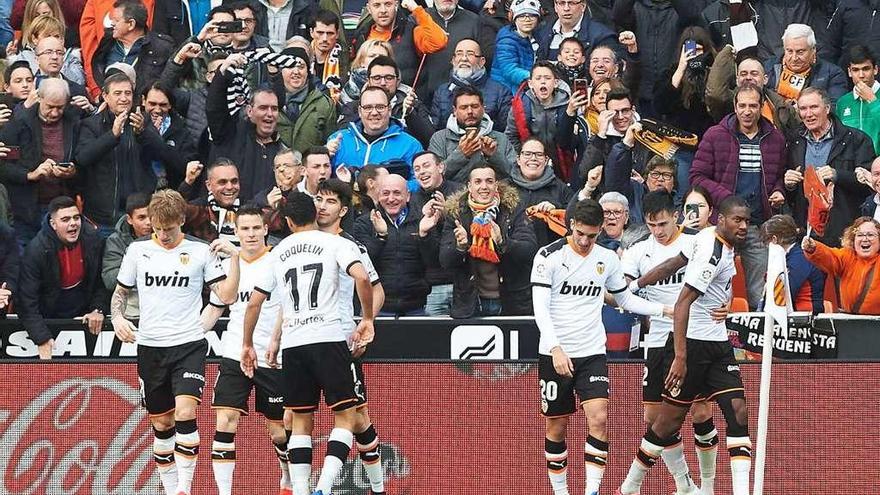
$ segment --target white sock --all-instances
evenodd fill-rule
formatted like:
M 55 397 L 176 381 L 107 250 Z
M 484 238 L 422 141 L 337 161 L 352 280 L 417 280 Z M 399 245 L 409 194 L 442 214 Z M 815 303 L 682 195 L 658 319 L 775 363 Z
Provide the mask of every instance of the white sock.
M 178 476 L 177 493 L 182 492 L 190 495 L 195 470 L 198 457 L 200 439 L 198 430 L 186 433 L 181 432 L 190 421 L 179 421 L 177 425 L 177 431 L 175 439 L 175 461 L 177 465 Z M 192 428 L 195 428 L 195 420 L 191 420 L 192 424 Z
M 752 444 L 748 436 L 744 437 L 726 437 L 726 444 L 730 455 L 733 495 L 749 495 L 750 491 L 750 487 L 749 483 L 751 463 L 751 454 Z
M 276 455 L 278 459 L 281 475 L 279 482 L 279 488 L 292 489 L 290 474 L 290 466 L 288 460 L 287 440 L 277 444 L 273 443 Z
M 311 495 L 309 484 L 312 468 L 311 464 L 312 460 L 312 441 L 310 435 L 291 435 L 288 444 L 288 456 L 289 468 L 293 493 L 295 495 Z
M 555 442 L 545 438 L 545 458 L 547 462 L 547 468 L 548 476 L 554 495 L 569 495 L 567 483 L 567 462 L 568 454 L 565 442 Z
M 676 435 L 677 442 L 672 446 L 665 448 L 661 455 L 664 463 L 675 481 L 677 491 L 683 493 L 688 493 L 693 490 L 695 486 L 689 474 L 689 470 L 684 453 L 682 443 L 680 437 Z
M 232 490 L 233 477 L 235 466 L 235 453 L 234 434 L 217 431 L 215 434 L 211 452 L 212 468 L 219 495 L 232 495 Z M 232 442 L 223 440 L 233 440 Z
M 699 462 L 701 481 L 701 491 L 702 495 L 714 495 L 714 484 L 716 473 L 716 468 L 718 448 L 718 435 L 717 430 L 713 428 L 709 433 L 703 435 L 695 434 L 696 453 Z
M 321 491 L 326 495 L 330 494 L 335 480 L 344 463 L 347 458 L 353 443 L 353 436 L 351 431 L 341 428 L 334 428 L 330 433 L 328 439 L 327 452 L 318 482 L 316 486 L 316 491 Z
M 662 443 L 650 429 L 645 435 L 645 437 L 650 437 L 653 441 L 643 438 L 638 453 L 629 470 L 626 478 L 621 485 L 620 490 L 624 495 L 633 494 L 639 492 L 645 476 L 651 467 L 656 463 L 656 459 L 662 455 L 663 447 L 657 444 Z
M 370 482 L 372 492 L 377 493 L 381 493 L 385 491 L 384 486 L 384 474 L 379 447 L 380 443 L 374 425 L 370 424 L 368 428 L 361 433 L 356 434 L 355 438 L 360 459 L 368 478 Z
M 153 448 L 154 458 L 163 488 L 166 495 L 176 495 L 177 483 L 177 470 L 175 462 L 173 432 L 155 432 L 153 433 L 166 434 L 170 434 L 169 438 L 162 438 L 154 437 Z
M 588 436 L 585 445 L 585 475 L 586 479 L 585 484 L 585 491 L 586 495 L 598 493 L 604 473 L 607 461 L 608 449 L 608 442 L 600 440 L 592 436 Z

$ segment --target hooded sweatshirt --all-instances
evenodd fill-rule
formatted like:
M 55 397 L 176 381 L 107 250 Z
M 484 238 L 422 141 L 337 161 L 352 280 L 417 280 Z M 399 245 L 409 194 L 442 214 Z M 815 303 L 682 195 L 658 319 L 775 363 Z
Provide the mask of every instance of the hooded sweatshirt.
M 440 160 L 444 162 L 446 167 L 444 175 L 447 179 L 462 183 L 467 182 L 469 170 L 471 166 L 484 160 L 489 162 L 500 176 L 507 176 L 516 159 L 516 152 L 504 133 L 493 130 L 493 120 L 485 113 L 480 123 L 479 136 L 488 136 L 497 142 L 496 152 L 487 158 L 478 152 L 467 158 L 458 148 L 458 144 L 465 131 L 459 125 L 454 115 L 448 117 L 446 129 L 441 130 L 434 133 L 429 143 L 428 150 L 436 154 Z
M 545 201 L 552 203 L 556 208 L 562 209 L 566 208 L 574 193 L 564 182 L 555 175 L 552 166 L 548 163 L 545 167 L 541 176 L 535 180 L 529 180 L 523 177 L 520 167 L 516 166 L 511 170 L 510 181 L 519 194 L 519 203 L 518 208 L 524 209 L 538 204 Z M 558 239 L 558 235 L 551 231 L 545 222 L 538 220 L 534 220 L 533 225 L 539 247 L 544 246 Z

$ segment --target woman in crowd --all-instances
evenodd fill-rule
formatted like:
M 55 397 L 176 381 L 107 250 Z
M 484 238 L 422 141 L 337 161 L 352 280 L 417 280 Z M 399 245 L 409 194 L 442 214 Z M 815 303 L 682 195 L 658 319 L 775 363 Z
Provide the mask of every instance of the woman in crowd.
M 829 275 L 836 277 L 839 281 L 840 304 L 842 311 L 853 314 L 872 315 L 880 315 L 880 250 L 880 223 L 870 217 L 860 217 L 849 227 L 844 232 L 841 242 L 842 248 L 832 248 L 809 237 L 804 238 L 801 245 L 807 259 Z
M 824 292 L 826 276 L 821 270 L 807 260 L 801 247 L 797 242 L 803 233 L 797 226 L 793 218 L 788 215 L 774 215 L 761 226 L 761 233 L 763 241 L 780 245 L 786 252 L 786 263 L 788 271 L 789 296 L 796 311 L 809 311 L 813 313 L 820 313 L 824 311 Z
M 682 217 L 682 226 L 696 230 L 701 230 L 711 225 L 710 221 L 713 211 L 713 206 L 710 193 L 703 186 L 695 185 L 688 190 L 684 196 L 684 209 Z
M 341 91 L 338 104 L 345 105 L 355 100 L 359 99 L 361 91 L 367 83 L 367 69 L 370 62 L 378 56 L 383 55 L 394 58 L 393 48 L 389 42 L 371 39 L 365 41 L 359 48 L 352 62 L 349 78 Z
M 26 23 L 22 31 L 22 41 L 19 46 L 14 40 L 11 44 L 16 44 L 8 47 L 9 61 L 26 60 L 30 65 L 32 70 L 36 72 L 38 68 L 37 55 L 35 51 L 38 43 L 43 39 L 49 37 L 55 37 L 64 41 L 65 51 L 61 68 L 61 72 L 68 80 L 83 86 L 85 79 L 80 48 L 73 48 L 68 40 L 67 29 L 63 18 L 58 19 L 53 12 L 45 14 L 37 16 L 30 21 Z M 45 7 L 48 3 L 39 3 Z M 28 4 L 29 8 L 33 2 Z

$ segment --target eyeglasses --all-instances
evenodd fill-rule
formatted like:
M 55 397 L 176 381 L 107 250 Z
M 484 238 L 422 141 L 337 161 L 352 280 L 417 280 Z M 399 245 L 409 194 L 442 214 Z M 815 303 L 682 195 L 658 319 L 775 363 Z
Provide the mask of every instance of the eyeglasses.
M 604 210 L 603 213 L 604 217 L 609 218 L 618 218 L 623 216 L 626 214 L 626 210 Z
M 64 55 L 64 50 L 54 50 L 48 49 L 36 54 L 39 56 L 48 55 L 52 56 L 53 55 L 60 57 Z
M 584 2 L 582 1 L 556 1 L 555 4 L 562 7 L 566 8 L 572 8 L 582 4 Z
M 373 75 L 369 76 L 370 81 L 376 83 L 382 82 L 383 80 L 386 82 L 391 82 L 398 78 L 393 74 L 387 74 L 385 75 Z
M 674 176 L 669 172 L 664 172 L 652 171 L 647 175 L 651 178 L 657 180 L 663 179 L 664 180 L 672 180 Z
M 858 232 L 860 233 L 856 233 L 854 237 L 857 239 L 868 239 L 870 240 L 878 238 L 878 233 L 874 232 Z
M 543 152 L 531 151 L 521 151 L 521 155 L 525 158 L 543 158 L 547 155 Z
M 614 110 L 616 116 L 618 115 L 623 116 L 627 116 L 632 114 L 634 109 L 630 108 L 624 108 L 622 109 Z
M 374 111 L 381 113 L 386 111 L 390 107 L 385 104 L 376 104 L 374 105 L 360 105 L 360 107 L 365 113 L 370 113 Z
M 237 20 L 241 21 L 248 25 L 255 25 L 256 23 L 256 19 L 254 18 L 237 18 Z

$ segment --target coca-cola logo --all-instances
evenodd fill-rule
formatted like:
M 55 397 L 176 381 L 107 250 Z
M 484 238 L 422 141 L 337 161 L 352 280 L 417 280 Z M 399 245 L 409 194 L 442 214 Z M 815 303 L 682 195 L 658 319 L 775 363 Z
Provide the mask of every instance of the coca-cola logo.
M 138 389 L 112 377 L 65 379 L 49 387 L 17 410 L 0 409 L 0 425 L 3 429 L 0 439 L 0 493 L 21 495 L 42 494 L 144 495 L 157 493 L 159 482 L 151 456 L 152 435 L 147 425 L 146 412 L 140 408 Z

